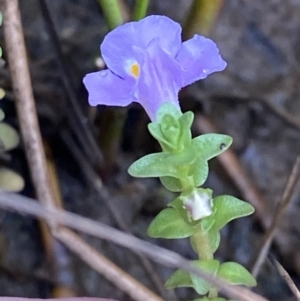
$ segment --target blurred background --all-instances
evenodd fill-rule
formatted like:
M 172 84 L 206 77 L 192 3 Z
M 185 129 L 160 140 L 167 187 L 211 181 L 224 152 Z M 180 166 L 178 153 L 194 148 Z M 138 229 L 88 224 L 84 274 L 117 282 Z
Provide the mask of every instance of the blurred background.
M 185 38 L 192 36 L 195 32 L 204 34 L 215 41 L 228 65 L 225 71 L 215 74 L 180 91 L 180 100 L 183 111 L 191 110 L 195 111 L 194 135 L 214 131 L 231 135 L 235 139 L 227 161 L 214 159 L 210 162 L 211 174 L 204 186 L 212 188 L 215 195 L 230 194 L 250 202 L 258 209 L 256 215 L 231 222 L 222 233 L 222 242 L 215 256 L 222 261 L 234 260 L 252 269 L 267 227 L 270 223 L 300 149 L 300 84 L 300 0 L 284 0 L 253 1 L 237 0 L 218 1 L 211 12 L 206 6 L 209 0 L 196 9 L 192 0 L 150 0 L 148 13 L 165 15 L 182 24 Z M 134 179 L 127 174 L 127 169 L 134 160 L 151 152 L 159 151 L 159 147 L 147 131 L 148 117 L 139 105 L 133 104 L 127 109 L 98 107 L 90 108 L 87 102 L 87 93 L 81 80 L 86 73 L 104 68 L 99 51 L 99 46 L 109 29 L 98 0 L 46 0 L 58 40 L 53 39 L 45 11 L 38 0 L 19 1 L 39 121 L 53 176 L 58 181 L 64 209 L 124 230 L 126 228 L 134 235 L 173 250 L 190 259 L 197 258 L 188 241 L 156 240 L 147 237 L 146 230 L 153 217 L 175 196 L 164 189 L 157 179 Z M 47 234 L 38 220 L 0 210 L 0 295 L 7 296 L 40 297 L 71 295 L 109 297 L 125 301 L 131 299 L 74 255 L 55 242 L 47 243 Z M 298 181 L 290 198 L 288 206 L 277 228 L 270 251 L 289 272 L 296 284 L 300 283 L 300 182 Z M 130 251 L 101 240 L 83 237 L 103 254 L 154 291 L 157 289 L 136 256 Z M 272 300 L 296 300 L 274 266 L 267 259 L 259 272 L 258 285 L 254 290 Z M 23 180 L 24 185 L 15 184 L 25 196 L 35 197 L 22 142 L 17 148 L 1 154 L 1 166 L 17 173 Z M 0 85 L 7 95 L 0 101 L 0 106 L 5 113 L 5 122 L 20 132 L 12 91 L 9 69 L 6 63 L 0 70 Z M 196 298 L 196 293 L 189 289 L 177 289 L 177 300 L 188 300 Z M 154 268 L 163 281 L 172 273 L 171 269 L 153 263 Z M 86 123 L 99 148 L 94 151 L 82 127 Z M 129 20 L 128 9 L 132 9 L 135 1 L 123 0 L 123 16 Z M 96 181 L 101 179 L 107 193 L 99 193 Z M 206 8 L 212 19 L 200 19 Z M 3 59 L 7 60 L 1 27 L 1 44 L 4 48 Z M 174 300 L 174 295 L 169 292 L 168 300 Z M 53 272 L 53 261 L 56 267 Z

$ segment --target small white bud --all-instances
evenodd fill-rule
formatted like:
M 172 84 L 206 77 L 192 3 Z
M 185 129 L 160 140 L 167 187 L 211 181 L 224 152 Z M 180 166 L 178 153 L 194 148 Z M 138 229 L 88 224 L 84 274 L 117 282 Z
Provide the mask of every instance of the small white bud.
M 211 195 L 203 189 L 195 189 L 187 196 L 185 198 L 183 202 L 183 206 L 189 213 L 193 221 L 194 220 L 198 220 L 202 218 L 206 217 L 212 214 L 212 202 Z

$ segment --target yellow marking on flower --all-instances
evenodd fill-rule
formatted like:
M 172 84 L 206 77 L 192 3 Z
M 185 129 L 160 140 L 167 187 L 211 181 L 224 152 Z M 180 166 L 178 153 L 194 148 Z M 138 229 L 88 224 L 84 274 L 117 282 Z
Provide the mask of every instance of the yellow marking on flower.
M 140 67 L 138 63 L 133 63 L 135 64 L 131 65 L 130 71 L 132 75 L 136 78 L 138 78 L 140 74 Z

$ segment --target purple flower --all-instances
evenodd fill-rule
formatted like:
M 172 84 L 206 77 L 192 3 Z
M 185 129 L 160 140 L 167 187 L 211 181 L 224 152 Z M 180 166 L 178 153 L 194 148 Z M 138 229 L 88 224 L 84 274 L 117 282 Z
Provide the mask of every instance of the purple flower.
M 126 106 L 133 102 L 138 102 L 143 106 L 152 121 L 154 121 L 159 106 L 164 102 L 170 102 L 178 106 L 178 93 L 180 89 L 216 71 L 223 71 L 227 64 L 221 57 L 215 43 L 211 40 L 198 35 L 182 43 L 181 38 L 181 28 L 179 24 L 164 16 L 149 16 L 138 22 L 131 22 L 121 26 L 107 34 L 101 46 L 101 52 L 108 69 L 86 75 L 83 81 L 89 93 L 89 103 L 93 106 L 100 104 L 115 106 Z

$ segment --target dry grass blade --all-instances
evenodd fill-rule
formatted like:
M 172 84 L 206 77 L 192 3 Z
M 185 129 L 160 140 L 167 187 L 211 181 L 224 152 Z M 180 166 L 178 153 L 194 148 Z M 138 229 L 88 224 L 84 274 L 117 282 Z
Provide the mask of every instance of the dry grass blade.
M 286 185 L 282 196 L 278 205 L 274 216 L 272 222 L 265 235 L 260 249 L 255 257 L 256 258 L 252 271 L 252 273 L 256 278 L 259 273 L 261 267 L 265 260 L 271 244 L 276 230 L 279 225 L 281 219 L 288 205 L 291 201 L 295 186 L 297 182 L 300 168 L 300 157 L 297 157 L 296 161 L 293 168 Z
M 298 301 L 300 301 L 300 293 L 298 289 L 293 281 L 290 276 L 280 263 L 272 256 L 269 256 L 269 258 L 272 263 L 277 269 L 279 273 L 285 281 L 295 296 L 297 300 Z
M 222 289 L 225 294 L 231 298 L 241 301 L 268 301 L 263 297 L 258 295 L 245 288 L 232 286 L 221 280 L 215 278 L 208 274 L 201 271 L 191 264 L 190 261 L 176 253 L 141 240 L 131 235 L 127 234 L 101 223 L 64 211 L 51 208 L 46 208 L 37 202 L 28 198 L 15 194 L 0 192 L 0 207 L 9 210 L 32 215 L 37 217 L 46 219 L 49 222 L 53 221 L 93 236 L 110 241 L 132 250 L 134 252 L 143 254 L 155 261 L 164 265 L 176 268 L 182 268 L 191 272 L 209 281 L 218 287 Z

